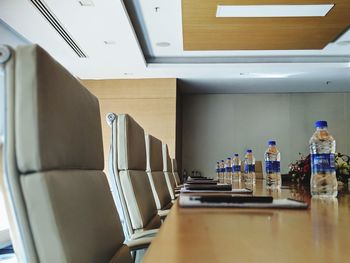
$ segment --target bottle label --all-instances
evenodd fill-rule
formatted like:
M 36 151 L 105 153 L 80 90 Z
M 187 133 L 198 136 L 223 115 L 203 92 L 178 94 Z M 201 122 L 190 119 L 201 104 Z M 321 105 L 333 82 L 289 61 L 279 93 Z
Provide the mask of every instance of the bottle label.
M 231 172 L 232 170 L 232 168 L 230 167 L 225 167 L 225 172 Z
M 225 172 L 225 168 L 220 168 L 220 172 L 224 173 Z
M 280 171 L 280 162 L 278 161 L 266 161 L 266 172 L 267 174 L 272 173 L 279 173 Z
M 255 172 L 255 165 L 251 164 L 245 164 L 244 167 L 244 172 L 247 173 Z
M 324 174 L 325 173 L 331 173 L 335 172 L 335 155 L 333 154 L 312 154 L 311 157 L 311 166 L 312 172 L 313 174 L 318 173 Z
M 220 172 L 220 168 L 216 168 L 216 173 L 219 173 Z
M 239 165 L 234 165 L 232 168 L 233 172 L 240 172 L 241 170 L 241 166 Z

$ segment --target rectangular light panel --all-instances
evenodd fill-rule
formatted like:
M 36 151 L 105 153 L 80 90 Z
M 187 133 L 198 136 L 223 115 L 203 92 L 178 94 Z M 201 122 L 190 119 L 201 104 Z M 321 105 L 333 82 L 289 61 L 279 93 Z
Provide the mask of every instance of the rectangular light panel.
M 216 17 L 321 17 L 326 16 L 329 11 L 334 7 L 334 4 L 320 4 L 318 5 L 218 5 L 217 10 Z

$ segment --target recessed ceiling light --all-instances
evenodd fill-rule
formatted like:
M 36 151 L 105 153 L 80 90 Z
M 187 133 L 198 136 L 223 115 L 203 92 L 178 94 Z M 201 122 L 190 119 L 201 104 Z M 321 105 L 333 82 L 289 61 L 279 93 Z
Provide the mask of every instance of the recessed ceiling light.
M 334 4 L 321 4 L 317 5 L 218 5 L 217 10 L 216 17 L 321 17 L 326 15 L 334 6 Z
M 116 43 L 116 41 L 111 40 L 108 40 L 104 41 L 104 44 L 109 45 L 115 45 Z
M 166 47 L 170 46 L 170 43 L 168 42 L 157 42 L 156 45 L 160 47 Z
M 88 7 L 94 6 L 94 5 L 93 1 L 89 0 L 82 0 L 78 1 L 81 6 Z
M 350 45 L 350 40 L 345 40 L 347 41 L 341 41 L 335 43 L 338 45 L 343 46 Z
M 86 7 L 90 6 L 94 6 L 94 5 L 93 1 L 89 0 L 81 0 L 79 1 L 78 1 L 80 5 Z

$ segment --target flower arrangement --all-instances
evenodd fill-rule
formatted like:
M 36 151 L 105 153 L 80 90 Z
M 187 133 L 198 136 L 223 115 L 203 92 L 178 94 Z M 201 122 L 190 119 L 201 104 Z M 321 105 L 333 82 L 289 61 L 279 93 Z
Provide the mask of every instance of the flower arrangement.
M 348 155 L 344 155 L 339 153 L 337 153 L 335 157 L 336 169 L 337 176 L 338 180 L 343 181 L 342 179 L 343 176 L 345 180 L 349 178 L 350 170 L 350 158 Z M 338 177 L 339 175 L 339 179 Z
M 305 156 L 300 153 L 299 154 L 300 158 L 294 162 L 292 162 L 289 166 L 289 174 L 291 177 L 292 181 L 300 183 L 305 183 L 310 181 L 311 171 L 310 160 L 310 156 L 311 155 Z
M 289 165 L 289 174 L 291 177 L 292 181 L 299 183 L 307 184 L 310 182 L 311 172 L 311 166 L 310 155 L 304 156 L 299 152 L 300 159 L 294 162 Z M 350 156 L 339 153 L 336 153 L 335 156 L 336 174 L 337 180 L 347 184 L 350 174 Z

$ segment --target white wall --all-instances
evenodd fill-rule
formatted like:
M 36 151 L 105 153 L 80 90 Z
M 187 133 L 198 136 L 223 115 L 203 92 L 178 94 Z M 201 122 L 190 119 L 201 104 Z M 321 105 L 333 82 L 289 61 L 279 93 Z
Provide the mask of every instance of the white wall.
M 224 94 L 184 95 L 183 108 L 183 168 L 189 171 L 195 169 L 201 171 L 204 176 L 213 176 L 216 161 L 232 156 L 236 151 L 242 156 L 247 148 L 252 148 L 257 160 L 262 160 L 269 139 L 275 139 L 281 152 L 282 173 L 287 173 L 289 163 L 297 159 L 299 153 L 308 154 L 308 142 L 314 130 L 314 121 L 321 119 L 327 120 L 331 134 L 335 137 L 337 144 L 337 151 L 346 154 L 350 153 L 350 99 L 350 93 L 293 93 L 289 94 Z

